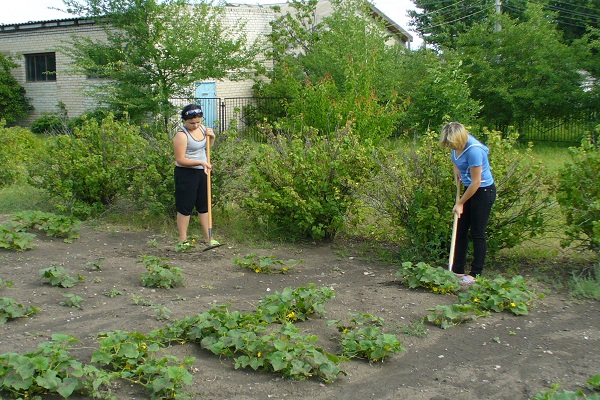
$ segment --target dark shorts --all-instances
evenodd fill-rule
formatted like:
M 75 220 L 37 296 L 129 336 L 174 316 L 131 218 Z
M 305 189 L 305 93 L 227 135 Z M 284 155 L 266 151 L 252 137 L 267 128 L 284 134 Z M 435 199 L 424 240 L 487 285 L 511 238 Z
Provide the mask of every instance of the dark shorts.
M 200 213 L 208 213 L 208 206 L 207 175 L 203 169 L 197 169 L 181 167 L 176 166 L 174 170 L 175 196 L 175 201 L 176 211 L 184 216 L 192 215 L 194 208 Z

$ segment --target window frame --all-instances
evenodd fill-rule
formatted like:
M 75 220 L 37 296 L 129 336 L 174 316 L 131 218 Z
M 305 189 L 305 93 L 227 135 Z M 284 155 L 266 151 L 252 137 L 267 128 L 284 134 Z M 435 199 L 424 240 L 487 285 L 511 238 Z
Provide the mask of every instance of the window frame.
M 46 52 L 42 53 L 37 53 L 25 54 L 26 78 L 26 82 L 54 82 L 57 80 L 56 73 L 56 53 L 52 52 Z

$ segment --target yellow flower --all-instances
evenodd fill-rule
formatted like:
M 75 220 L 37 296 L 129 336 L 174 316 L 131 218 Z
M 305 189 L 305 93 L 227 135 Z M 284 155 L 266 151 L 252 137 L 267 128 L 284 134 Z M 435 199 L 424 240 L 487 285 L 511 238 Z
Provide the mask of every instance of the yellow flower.
M 516 303 L 512 302 L 510 304 L 511 307 L 516 307 Z
M 477 303 L 479 302 L 479 299 L 478 298 L 474 298 L 474 302 Z
M 261 352 L 258 352 L 257 355 L 258 358 L 262 357 L 261 356 Z

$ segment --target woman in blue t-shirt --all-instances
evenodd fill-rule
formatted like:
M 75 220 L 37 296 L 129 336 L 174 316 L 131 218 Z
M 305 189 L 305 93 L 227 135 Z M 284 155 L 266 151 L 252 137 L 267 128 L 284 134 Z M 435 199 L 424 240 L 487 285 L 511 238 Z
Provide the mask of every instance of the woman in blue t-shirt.
M 453 208 L 453 212 L 459 216 L 457 228 L 452 271 L 461 278 L 463 283 L 469 284 L 474 282 L 476 277 L 482 273 L 486 252 L 486 237 L 485 232 L 491 210 L 496 198 L 496 189 L 491 171 L 488 157 L 489 149 L 472 136 L 463 125 L 457 122 L 451 122 L 443 127 L 440 142 L 442 146 L 450 148 L 455 178 L 464 185 L 465 191 L 459 198 Z M 465 266 L 467 261 L 468 239 L 469 231 L 473 245 L 473 259 L 469 274 L 465 274 Z

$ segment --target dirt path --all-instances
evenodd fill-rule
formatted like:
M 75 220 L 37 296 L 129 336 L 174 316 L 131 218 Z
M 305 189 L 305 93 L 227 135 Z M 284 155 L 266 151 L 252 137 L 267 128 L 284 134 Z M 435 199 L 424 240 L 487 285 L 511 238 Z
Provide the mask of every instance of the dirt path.
M 220 304 L 231 303 L 230 310 L 253 311 L 261 299 L 288 286 L 296 287 L 308 284 L 325 285 L 335 290 L 335 297 L 326 304 L 327 315 L 297 324 L 304 333 L 316 334 L 322 347 L 335 353 L 335 327 L 326 326 L 327 319 L 347 319 L 349 312 L 371 313 L 385 319 L 384 331 L 397 334 L 407 350 L 375 365 L 355 360 L 341 365 L 347 373 L 332 384 L 323 384 L 318 381 L 289 381 L 274 374 L 234 369 L 232 359 L 217 357 L 192 344 L 171 347 L 170 352 L 178 357 L 195 356 L 194 383 L 190 390 L 197 399 L 323 399 L 526 399 L 558 382 L 566 389 L 577 390 L 594 374 L 600 373 L 600 308 L 598 302 L 576 303 L 559 294 L 551 294 L 536 304 L 528 316 L 497 314 L 445 330 L 425 324 L 428 334 L 420 337 L 403 333 L 403 327 L 410 327 L 436 305 L 453 303 L 456 298 L 402 287 L 395 280 L 395 268 L 365 262 L 344 251 L 344 256 L 332 246 L 294 246 L 260 249 L 245 248 L 231 244 L 206 252 L 176 253 L 169 241 L 148 232 L 105 232 L 84 228 L 80 239 L 70 244 L 38 234 L 35 249 L 21 253 L 0 250 L 0 278 L 14 282 L 14 287 L 2 289 L 1 296 L 13 298 L 21 303 L 42 308 L 41 312 L 29 318 L 14 320 L 0 326 L 0 353 L 30 351 L 55 333 L 68 333 L 83 341 L 77 357 L 87 364 L 98 333 L 118 330 L 146 332 L 164 326 L 166 322 L 157 320 L 153 308 L 135 305 L 132 295 L 163 305 L 172 311 L 171 321 L 200 313 Z M 167 291 L 141 287 L 140 276 L 146 271 L 138 258 L 141 254 L 162 256 L 185 271 L 185 286 Z M 304 261 L 288 275 L 261 275 L 242 270 L 231 260 L 251 253 Z M 86 278 L 69 290 L 42 284 L 38 271 L 57 264 Z M 120 399 L 149 399 L 139 387 L 123 385 L 116 391 Z M 73 293 L 85 298 L 82 309 L 61 306 L 62 293 Z M 100 263 L 101 271 L 91 269 L 88 263 Z M 104 294 L 118 290 L 122 295 L 110 297 Z

